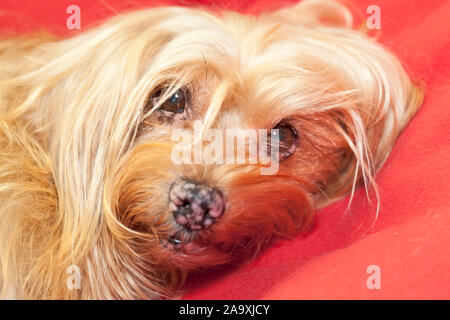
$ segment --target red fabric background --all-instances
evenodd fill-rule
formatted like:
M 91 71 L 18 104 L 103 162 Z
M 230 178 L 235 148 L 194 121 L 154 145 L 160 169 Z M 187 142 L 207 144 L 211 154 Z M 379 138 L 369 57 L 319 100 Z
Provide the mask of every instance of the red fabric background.
M 344 214 L 348 199 L 344 199 L 318 212 L 314 230 L 308 234 L 279 242 L 251 263 L 191 277 L 188 281 L 186 299 L 315 299 L 336 298 L 341 299 L 450 298 L 450 104 L 450 4 L 450 0 L 347 0 L 349 4 L 364 18 L 368 5 L 375 4 L 381 8 L 381 28 L 380 41 L 398 55 L 412 76 L 425 82 L 427 89 L 425 104 L 400 137 L 387 162 L 377 178 L 382 198 L 381 212 L 373 228 L 374 207 L 369 205 L 361 191 L 357 194 L 350 213 Z M 75 32 L 66 30 L 66 7 L 74 3 L 81 7 L 82 28 L 125 9 L 147 6 L 158 1 L 132 0 L 21 0 L 1 0 L 0 9 L 4 15 L 0 17 L 0 31 L 13 30 L 22 32 L 44 28 L 60 34 L 69 34 Z M 201 0 L 180 2 L 175 0 L 169 3 L 192 5 L 200 4 L 249 12 L 257 12 L 280 1 Z M 371 265 L 378 265 L 381 271 L 381 289 L 369 290 L 366 285 L 367 269 Z

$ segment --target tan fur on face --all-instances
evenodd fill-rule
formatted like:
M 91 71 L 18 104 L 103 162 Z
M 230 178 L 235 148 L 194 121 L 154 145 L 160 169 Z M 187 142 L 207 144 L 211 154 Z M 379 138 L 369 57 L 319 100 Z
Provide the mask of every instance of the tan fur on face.
M 303 1 L 295 7 L 256 17 L 227 12 L 216 14 L 196 9 L 170 7 L 138 11 L 118 16 L 98 27 L 66 40 L 36 37 L 29 39 L 5 39 L 0 41 L 0 283 L 2 298 L 124 299 L 172 297 L 188 271 L 224 263 L 233 259 L 252 256 L 276 236 L 290 235 L 307 227 L 312 220 L 314 210 L 353 192 L 358 183 L 375 186 L 374 175 L 386 159 L 397 137 L 421 104 L 423 94 L 412 83 L 396 58 L 372 40 L 350 28 L 351 16 L 345 8 L 333 1 Z M 257 165 L 176 165 L 170 161 L 171 128 L 180 127 L 190 130 L 194 120 L 203 120 L 204 126 L 223 130 L 230 128 L 270 129 L 280 121 L 288 120 L 301 135 L 296 152 L 280 164 L 280 171 L 274 176 L 260 176 Z M 167 210 L 167 193 L 172 181 L 180 175 L 222 189 L 228 200 L 225 215 L 211 230 L 192 239 L 185 252 L 173 252 L 162 245 L 178 229 Z M 159 118 L 156 109 L 144 110 L 149 96 L 161 84 L 168 85 L 167 97 L 183 85 L 193 92 L 189 111 L 173 120 Z M 66 284 L 70 264 L 79 266 L 82 275 L 81 290 L 70 290 Z M 334 23 L 331 27 L 322 25 L 322 17 Z

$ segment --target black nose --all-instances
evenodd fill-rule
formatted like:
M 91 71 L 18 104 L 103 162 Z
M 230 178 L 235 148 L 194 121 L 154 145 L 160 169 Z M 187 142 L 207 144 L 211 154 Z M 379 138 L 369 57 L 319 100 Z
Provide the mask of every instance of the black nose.
M 188 230 L 201 230 L 210 227 L 216 220 L 222 216 L 225 205 L 225 201 L 223 195 L 218 189 L 209 187 L 181 178 L 175 181 L 172 185 L 169 192 L 169 209 L 173 215 L 176 222 Z

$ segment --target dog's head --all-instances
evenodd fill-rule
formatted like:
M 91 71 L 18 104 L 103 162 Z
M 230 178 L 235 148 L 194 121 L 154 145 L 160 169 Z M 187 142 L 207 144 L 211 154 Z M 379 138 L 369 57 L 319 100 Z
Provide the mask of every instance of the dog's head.
M 333 2 L 305 1 L 296 6 L 259 16 L 248 16 L 230 12 L 212 13 L 203 10 L 173 7 L 143 10 L 119 16 L 100 26 L 69 40 L 47 43 L 35 49 L 41 56 L 40 66 L 23 81 L 31 86 L 28 104 L 36 116 L 23 115 L 34 128 L 38 128 L 50 155 L 62 223 L 61 237 L 66 239 L 68 251 L 88 255 L 90 270 L 100 269 L 105 265 L 116 273 L 129 274 L 131 286 L 143 293 L 146 287 L 158 292 L 161 274 L 166 282 L 175 281 L 175 271 L 188 270 L 224 263 L 234 258 L 251 256 L 276 236 L 292 234 L 310 225 L 314 210 L 352 191 L 358 181 L 373 185 L 373 175 L 387 156 L 397 136 L 419 106 L 420 96 L 396 59 L 378 44 L 360 32 L 351 29 L 351 16 L 345 8 Z M 228 162 L 227 135 L 232 128 L 247 133 L 244 152 L 247 162 Z M 191 134 L 192 138 L 178 154 L 191 150 L 189 161 L 177 158 L 174 150 L 185 135 L 174 135 L 175 130 Z M 256 146 L 269 146 L 269 163 L 262 163 L 259 153 L 254 161 L 248 160 L 256 140 Z M 261 173 L 275 162 L 277 167 L 269 174 Z

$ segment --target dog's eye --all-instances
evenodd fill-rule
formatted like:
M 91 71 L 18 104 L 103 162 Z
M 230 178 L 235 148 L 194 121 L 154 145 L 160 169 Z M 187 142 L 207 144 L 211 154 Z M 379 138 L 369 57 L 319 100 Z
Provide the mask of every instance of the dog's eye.
M 286 123 L 281 123 L 276 125 L 273 129 L 277 129 L 279 132 L 274 131 L 271 135 L 271 139 L 278 139 L 279 143 L 279 149 L 280 159 L 284 159 L 290 156 L 295 150 L 296 146 L 296 142 L 298 138 L 298 133 L 296 129 L 292 126 Z
M 185 109 L 187 95 L 184 89 L 180 88 L 161 104 L 158 110 L 161 110 L 173 113 L 183 113 Z M 151 96 L 150 100 L 152 105 L 156 104 L 158 100 L 163 94 L 163 89 L 157 88 Z
M 186 107 L 187 102 L 188 98 L 188 91 L 184 88 L 180 88 L 164 101 L 160 104 L 158 110 L 166 111 L 172 113 L 183 113 Z M 165 86 L 160 86 L 155 89 L 151 94 L 144 109 L 144 113 L 146 113 L 154 108 L 154 107 L 159 101 L 164 94 L 167 87 Z
M 162 104 L 160 107 L 161 110 L 163 110 L 175 113 L 180 113 L 184 112 L 186 100 L 185 92 L 181 89 L 178 89 L 175 93 L 164 102 Z

